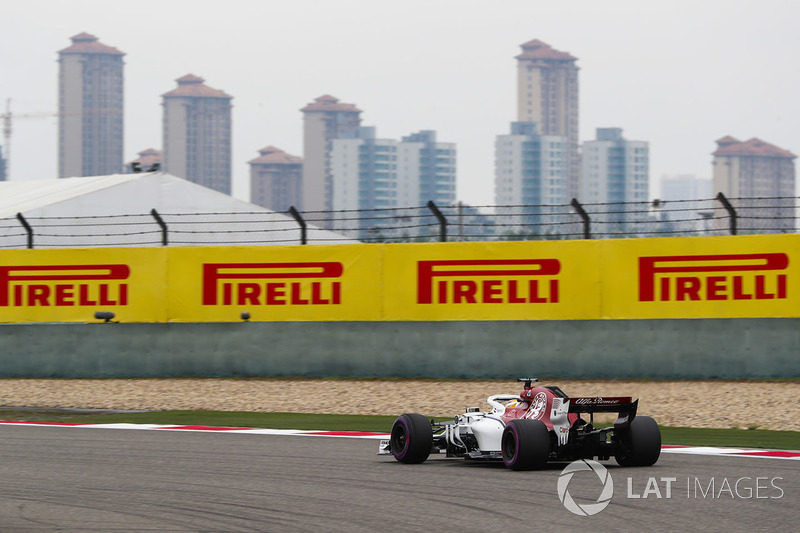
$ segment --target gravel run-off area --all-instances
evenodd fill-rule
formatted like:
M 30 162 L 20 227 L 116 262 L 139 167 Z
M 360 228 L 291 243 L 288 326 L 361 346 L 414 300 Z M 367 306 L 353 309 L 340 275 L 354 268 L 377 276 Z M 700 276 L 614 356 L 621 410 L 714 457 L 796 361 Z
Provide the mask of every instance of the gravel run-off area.
M 0 379 L 0 407 L 15 407 L 144 410 L 200 410 L 393 415 L 414 411 L 429 416 L 452 416 L 468 407 L 489 408 L 484 399 L 493 394 L 521 392 L 521 385 L 511 380 L 444 380 L 314 379 L 155 379 L 7 379 Z M 800 431 L 800 381 L 734 380 L 543 380 L 541 385 L 557 385 L 570 396 L 631 396 L 639 399 L 639 413 L 651 416 L 662 425 L 672 426 L 786 430 Z

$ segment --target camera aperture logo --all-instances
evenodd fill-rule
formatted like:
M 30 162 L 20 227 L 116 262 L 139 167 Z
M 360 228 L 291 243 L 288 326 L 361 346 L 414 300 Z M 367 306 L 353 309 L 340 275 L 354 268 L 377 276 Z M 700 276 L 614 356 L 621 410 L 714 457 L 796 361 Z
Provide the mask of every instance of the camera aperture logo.
M 591 516 L 600 512 L 606 508 L 610 502 L 613 495 L 613 480 L 605 467 L 601 464 L 593 460 L 578 460 L 569 464 L 560 474 L 557 485 L 558 496 L 565 508 L 574 514 L 581 516 Z M 584 471 L 593 472 L 599 479 L 602 485 L 602 490 L 595 503 L 579 504 L 575 501 L 569 492 L 568 487 L 575 473 Z

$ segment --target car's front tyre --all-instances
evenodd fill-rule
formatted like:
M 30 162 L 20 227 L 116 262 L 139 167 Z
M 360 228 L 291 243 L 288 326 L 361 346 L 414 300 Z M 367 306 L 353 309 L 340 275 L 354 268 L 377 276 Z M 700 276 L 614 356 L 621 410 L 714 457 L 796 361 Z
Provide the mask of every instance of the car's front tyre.
M 503 431 L 501 444 L 502 456 L 505 466 L 513 470 L 525 470 L 542 468 L 546 464 L 550 449 L 550 439 L 548 427 L 541 420 L 516 419 L 509 422 Z
M 396 419 L 392 427 L 390 439 L 390 451 L 397 461 L 408 464 L 416 464 L 424 462 L 431 453 L 433 441 L 433 434 L 430 421 L 423 415 L 413 413 L 402 415 Z

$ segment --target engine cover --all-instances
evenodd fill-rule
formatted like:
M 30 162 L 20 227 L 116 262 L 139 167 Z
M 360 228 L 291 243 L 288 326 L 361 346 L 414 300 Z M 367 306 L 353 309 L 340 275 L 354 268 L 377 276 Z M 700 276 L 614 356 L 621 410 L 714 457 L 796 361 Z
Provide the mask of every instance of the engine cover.
M 481 452 L 499 452 L 501 448 L 502 434 L 504 427 L 503 423 L 499 420 L 493 418 L 481 417 L 472 421 L 469 426 L 477 441 Z

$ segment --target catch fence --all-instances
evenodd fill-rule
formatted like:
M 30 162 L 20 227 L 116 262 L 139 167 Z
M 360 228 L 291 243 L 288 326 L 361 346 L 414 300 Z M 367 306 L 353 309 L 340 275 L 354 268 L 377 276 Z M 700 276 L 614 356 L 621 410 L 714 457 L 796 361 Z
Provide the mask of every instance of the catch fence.
M 528 205 L 476 206 L 461 204 L 443 206 L 432 203 L 418 207 L 306 212 L 291 207 L 285 212 L 262 211 L 242 212 L 170 213 L 152 210 L 148 213 L 87 216 L 40 216 L 20 214 L 0 219 L 0 249 L 150 246 L 269 245 L 401 242 L 555 240 L 782 233 L 798 232 L 798 208 L 800 197 L 727 198 L 720 193 L 714 198 L 691 200 L 605 203 L 581 203 L 576 200 L 564 205 Z

